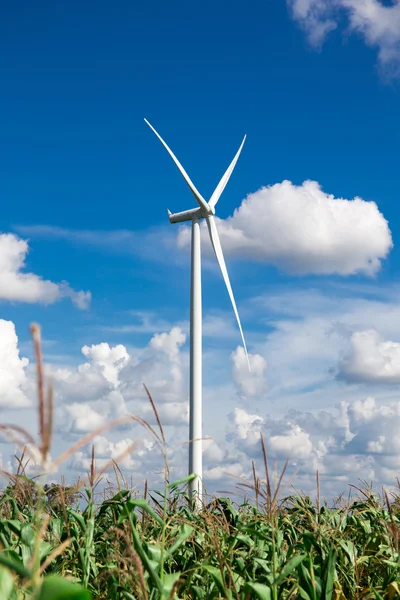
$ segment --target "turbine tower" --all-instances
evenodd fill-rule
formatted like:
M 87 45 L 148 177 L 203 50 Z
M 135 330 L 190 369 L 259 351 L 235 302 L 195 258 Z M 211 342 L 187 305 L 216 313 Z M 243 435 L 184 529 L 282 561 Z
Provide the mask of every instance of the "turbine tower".
M 201 287 L 201 258 L 200 221 L 203 217 L 206 221 L 211 242 L 218 263 L 229 295 L 240 332 L 249 368 L 251 370 L 246 344 L 235 300 L 229 278 L 214 217 L 216 205 L 233 171 L 243 147 L 246 137 L 245 136 L 234 158 L 216 188 L 208 202 L 203 198 L 174 154 L 152 125 L 145 118 L 145 121 L 161 142 L 171 156 L 195 198 L 199 206 L 196 208 L 173 214 L 168 209 L 169 223 L 192 222 L 191 255 L 190 331 L 190 398 L 189 421 L 189 473 L 198 475 L 190 483 L 190 495 L 197 509 L 201 508 L 202 504 L 202 310 Z

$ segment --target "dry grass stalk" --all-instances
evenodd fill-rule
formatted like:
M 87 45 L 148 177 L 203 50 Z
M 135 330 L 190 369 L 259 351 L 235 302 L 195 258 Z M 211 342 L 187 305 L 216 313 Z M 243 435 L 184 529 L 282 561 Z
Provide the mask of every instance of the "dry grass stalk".
M 32 435 L 23 428 L 16 425 L 0 424 L 0 431 L 12 442 L 18 445 L 23 450 L 24 448 L 27 452 L 27 444 L 31 444 L 32 446 L 36 446 L 36 442 Z M 17 433 L 21 437 L 15 437 Z
M 268 462 L 267 457 L 267 453 L 265 441 L 262 433 L 260 432 L 261 443 L 263 456 L 264 464 L 266 478 L 267 492 L 267 496 L 269 500 L 271 497 L 271 491 L 270 480 Z
M 259 506 L 260 484 L 260 481 L 256 473 L 254 460 L 252 460 L 252 470 L 254 486 L 255 496 L 255 502 L 258 509 Z
M 255 494 L 250 496 L 258 508 L 260 504 L 260 497 L 265 503 L 269 519 L 272 519 L 276 513 L 278 506 L 278 499 L 281 492 L 290 484 L 290 479 L 284 486 L 282 485 L 283 479 L 286 473 L 289 462 L 287 458 L 278 479 L 276 464 L 274 471 L 274 491 L 272 491 L 266 445 L 262 433 L 260 433 L 260 437 L 266 478 L 265 483 L 265 491 L 261 488 L 260 481 L 256 474 L 254 462 L 252 464 L 252 470 L 253 482 L 251 483 L 246 479 L 235 476 L 235 478 L 241 482 L 236 486 L 242 493 L 246 494 L 250 491 Z M 291 479 L 296 475 L 294 473 Z
M 51 383 L 49 386 L 46 395 L 44 387 L 44 371 L 40 327 L 36 324 L 31 324 L 31 332 L 33 339 L 36 364 L 39 420 L 39 434 L 40 442 L 39 449 L 41 457 L 42 465 L 46 464 L 51 445 L 51 441 L 53 426 L 53 391 Z
M 94 449 L 94 445 L 92 445 L 91 456 L 90 472 L 89 477 L 89 483 L 92 494 L 93 494 L 95 486 L 95 460 Z
M 162 442 L 164 446 L 166 445 L 166 441 L 165 437 L 164 432 L 160 418 L 154 402 L 150 393 L 146 385 L 144 383 L 143 386 L 145 390 L 156 418 L 157 423 L 160 431 Z
M 117 484 L 117 488 L 118 492 L 120 492 L 122 488 L 121 487 L 121 480 L 125 490 L 129 487 L 126 479 L 123 474 L 121 469 L 115 459 L 113 459 L 113 464 L 112 464 Z

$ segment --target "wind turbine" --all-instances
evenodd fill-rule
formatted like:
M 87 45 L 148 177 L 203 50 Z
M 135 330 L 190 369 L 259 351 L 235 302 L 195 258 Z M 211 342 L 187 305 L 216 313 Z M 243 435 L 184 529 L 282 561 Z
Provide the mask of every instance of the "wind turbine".
M 211 242 L 218 263 L 229 295 L 240 332 L 249 368 L 251 370 L 246 344 L 235 300 L 229 278 L 214 217 L 216 205 L 233 171 L 243 147 L 246 137 L 245 136 L 234 158 L 217 186 L 208 202 L 204 198 L 196 188 L 183 167 L 166 143 L 146 118 L 145 121 L 155 134 L 169 153 L 198 203 L 199 207 L 173 214 L 168 209 L 168 214 L 170 223 L 192 222 L 191 254 L 191 284 L 190 307 L 190 393 L 189 426 L 189 473 L 198 475 L 190 483 L 190 495 L 197 510 L 202 504 L 202 312 L 201 289 L 201 257 L 200 220 L 205 218 Z

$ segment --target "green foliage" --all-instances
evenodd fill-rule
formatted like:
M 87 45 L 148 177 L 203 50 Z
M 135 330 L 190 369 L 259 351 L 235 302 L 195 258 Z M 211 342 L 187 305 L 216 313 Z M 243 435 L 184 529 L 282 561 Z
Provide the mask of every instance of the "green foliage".
M 399 515 L 396 502 L 388 509 L 373 495 L 347 506 L 335 508 L 316 507 L 308 497 L 292 496 L 271 508 L 271 503 L 235 506 L 228 498 L 216 498 L 200 512 L 193 512 L 184 489 L 187 479 L 150 494 L 151 501 L 133 498 L 127 489 L 96 505 L 91 488 L 86 489 L 86 507 L 81 511 L 70 503 L 54 502 L 54 496 L 45 495 L 43 510 L 39 519 L 37 510 L 28 505 L 21 505 L 21 493 L 17 502 L 9 488 L 0 502 L 0 600 L 165 600 L 174 599 L 291 600 L 400 599 Z M 29 485 L 29 497 L 34 498 L 36 508 L 43 493 Z
M 35 600 L 91 600 L 91 594 L 81 586 L 75 583 L 71 582 L 56 575 L 50 575 L 45 577 L 40 590 Z

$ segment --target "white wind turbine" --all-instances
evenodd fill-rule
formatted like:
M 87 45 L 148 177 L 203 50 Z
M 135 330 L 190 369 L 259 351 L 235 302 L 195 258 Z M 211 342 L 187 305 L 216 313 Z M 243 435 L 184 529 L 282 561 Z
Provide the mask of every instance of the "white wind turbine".
M 190 482 L 190 494 L 197 508 L 201 508 L 202 500 L 202 318 L 200 220 L 205 217 L 211 242 L 229 295 L 239 328 L 249 368 L 251 370 L 246 344 L 235 300 L 229 278 L 214 217 L 216 205 L 233 171 L 243 147 L 246 137 L 245 136 L 234 158 L 216 188 L 208 202 L 203 197 L 194 185 L 181 164 L 166 143 L 146 119 L 145 121 L 162 143 L 174 161 L 200 207 L 173 214 L 168 210 L 169 222 L 178 223 L 188 221 L 192 221 L 191 258 L 191 286 L 190 309 L 190 398 L 189 421 L 189 473 L 198 475 Z

